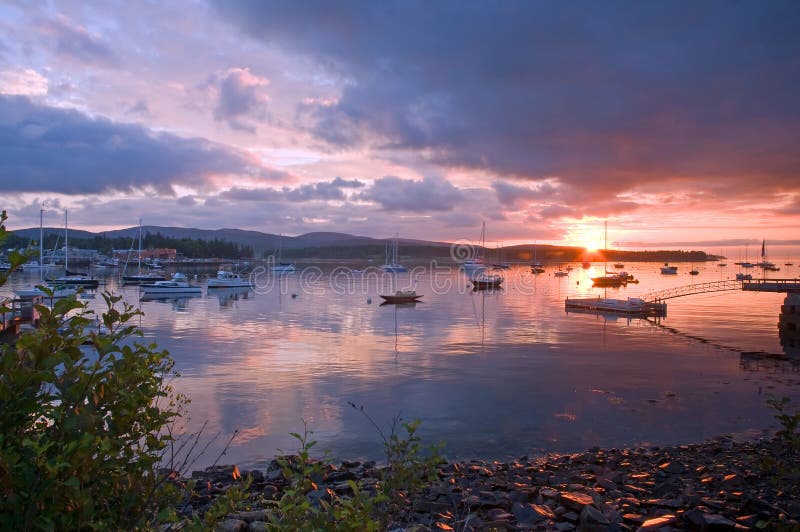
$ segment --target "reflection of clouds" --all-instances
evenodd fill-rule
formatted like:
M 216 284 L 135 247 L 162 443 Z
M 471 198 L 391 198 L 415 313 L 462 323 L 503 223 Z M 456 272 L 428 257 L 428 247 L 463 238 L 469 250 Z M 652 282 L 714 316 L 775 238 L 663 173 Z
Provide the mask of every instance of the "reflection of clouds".
M 754 383 L 743 381 L 739 356 L 665 332 L 641 320 L 605 322 L 593 316 L 565 314 L 563 298 L 603 294 L 583 281 L 590 273 L 574 270 L 569 283 L 560 282 L 550 271 L 535 278 L 536 291 L 468 292 L 429 293 L 414 307 L 379 306 L 377 278 L 362 291 L 340 293 L 327 289 L 302 293 L 298 274 L 281 280 L 287 293 L 277 289 L 238 300 L 234 307 L 220 309 L 216 296 L 192 300 L 187 312 L 176 312 L 168 305 L 145 301 L 144 334 L 170 351 L 182 376 L 174 385 L 192 399 L 190 431 L 209 420 L 208 434 L 242 431 L 225 460 L 242 464 L 270 458 L 277 448 L 292 450 L 296 447 L 287 432 L 302 430 L 301 418 L 307 419 L 321 450 L 329 448 L 339 456 L 380 456 L 380 442 L 365 418 L 345 405 L 348 400 L 363 405 L 382 426 L 400 411 L 406 419 L 423 418 L 422 435 L 426 441 L 447 440 L 449 456 L 524 454 L 536 449 L 577 450 L 594 445 L 619 446 L 648 440 L 662 443 L 687 441 L 740 430 L 770 417 L 752 390 Z M 676 300 L 666 322 L 690 333 L 700 328 L 706 337 L 734 336 L 746 344 L 779 345 L 773 329 L 782 296 L 753 297 L 744 293 L 726 293 L 718 297 Z M 658 265 L 640 264 L 629 268 L 643 283 L 611 297 L 631 296 L 679 282 L 659 276 Z M 739 419 L 727 415 L 732 400 L 737 401 Z M 455 272 L 450 279 L 454 286 L 467 280 Z M 126 299 L 136 301 L 137 291 L 125 288 Z M 418 279 L 420 285 L 431 281 L 425 274 Z M 329 286 L 324 276 L 315 286 Z M 572 422 L 556 414 L 574 415 Z

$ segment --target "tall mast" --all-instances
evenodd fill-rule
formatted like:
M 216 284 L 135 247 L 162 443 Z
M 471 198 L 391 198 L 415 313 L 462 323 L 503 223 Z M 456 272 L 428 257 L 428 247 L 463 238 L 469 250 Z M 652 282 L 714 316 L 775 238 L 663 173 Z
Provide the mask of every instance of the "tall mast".
M 68 275 L 67 271 L 68 269 L 68 256 L 69 252 L 68 247 L 68 227 L 67 214 L 67 210 L 65 210 L 65 274 Z
M 137 263 L 137 267 L 139 271 L 140 274 L 141 272 L 141 264 L 142 242 L 142 218 L 140 218 L 139 222 L 139 239 L 138 246 Z
M 43 276 L 42 272 L 42 268 L 44 264 L 43 243 L 43 214 L 44 210 L 43 205 L 40 209 L 40 238 L 39 242 L 40 252 L 39 261 L 39 265 L 40 281 Z

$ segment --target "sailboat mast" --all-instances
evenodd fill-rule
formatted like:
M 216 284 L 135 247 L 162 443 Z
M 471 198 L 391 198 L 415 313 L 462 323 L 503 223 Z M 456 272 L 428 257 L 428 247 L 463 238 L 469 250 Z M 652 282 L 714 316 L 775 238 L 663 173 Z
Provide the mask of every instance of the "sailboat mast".
M 141 274 L 141 264 L 142 242 L 142 218 L 140 218 L 139 222 L 139 232 L 137 262 L 137 268 Z
M 67 210 L 65 210 L 65 275 L 69 275 L 67 271 L 68 269 L 68 257 L 69 253 L 68 244 L 68 225 Z
M 44 209 L 40 207 L 40 235 L 39 246 L 40 250 L 39 261 L 39 265 L 40 281 L 43 276 L 42 269 L 44 264 L 43 241 L 43 215 Z

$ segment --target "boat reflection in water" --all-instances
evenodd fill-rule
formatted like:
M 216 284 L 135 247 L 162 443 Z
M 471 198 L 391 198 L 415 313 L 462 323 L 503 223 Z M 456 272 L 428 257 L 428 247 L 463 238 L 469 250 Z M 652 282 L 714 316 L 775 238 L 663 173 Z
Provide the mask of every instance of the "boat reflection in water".
M 180 296 L 163 294 L 142 294 L 139 300 L 142 302 L 156 302 L 168 304 L 171 304 L 173 310 L 180 311 L 184 311 L 188 310 L 190 299 L 198 299 L 202 297 L 202 293 L 192 293 L 190 294 L 181 294 Z
M 236 301 L 249 299 L 254 292 L 251 288 L 247 287 L 229 287 L 231 288 L 213 287 L 209 286 L 207 293 L 208 298 L 216 297 L 219 301 L 220 307 L 233 307 Z

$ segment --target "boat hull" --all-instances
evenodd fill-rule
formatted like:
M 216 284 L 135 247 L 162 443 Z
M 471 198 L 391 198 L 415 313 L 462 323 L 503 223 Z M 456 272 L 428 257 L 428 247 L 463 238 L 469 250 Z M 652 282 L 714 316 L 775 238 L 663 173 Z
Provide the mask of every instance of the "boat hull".
M 406 296 L 386 295 L 379 295 L 387 303 L 407 303 L 416 302 L 423 296 L 421 295 Z

